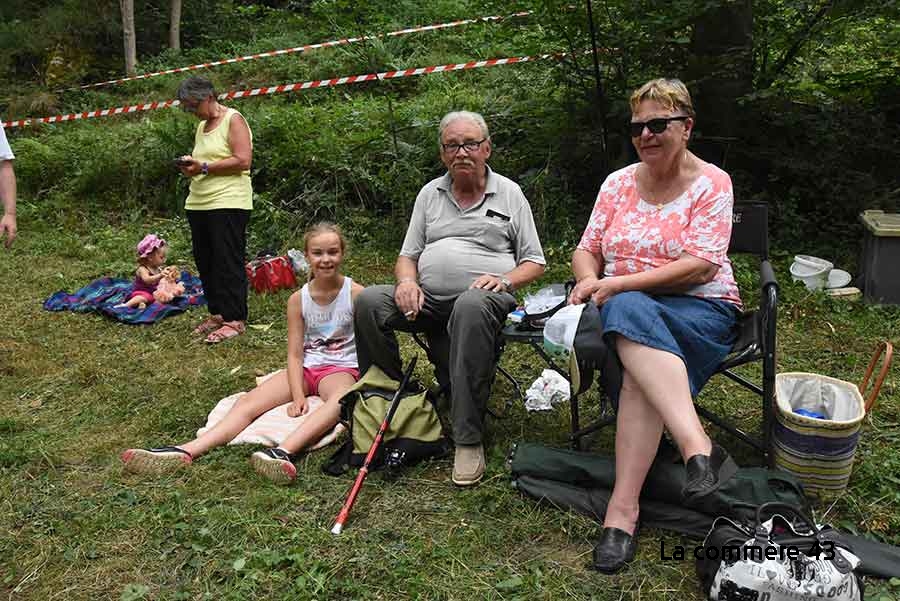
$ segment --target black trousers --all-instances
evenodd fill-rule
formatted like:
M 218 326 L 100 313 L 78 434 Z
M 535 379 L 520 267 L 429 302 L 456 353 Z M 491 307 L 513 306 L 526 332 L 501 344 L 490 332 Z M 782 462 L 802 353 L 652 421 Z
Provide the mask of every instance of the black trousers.
M 245 321 L 248 316 L 247 296 L 248 286 L 245 267 L 246 231 L 251 211 L 242 209 L 217 209 L 213 210 L 186 210 L 192 237 L 192 250 L 211 315 L 221 314 L 225 321 Z

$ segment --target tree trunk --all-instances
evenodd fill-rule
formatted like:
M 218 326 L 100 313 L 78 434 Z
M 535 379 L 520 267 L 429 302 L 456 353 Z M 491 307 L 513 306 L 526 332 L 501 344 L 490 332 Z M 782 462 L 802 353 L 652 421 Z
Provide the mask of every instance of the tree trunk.
M 181 51 L 180 38 L 180 24 L 182 5 L 182 0 L 170 0 L 170 18 L 169 41 L 170 48 L 177 51 Z
M 124 49 L 126 72 L 129 76 L 136 74 L 136 40 L 134 22 L 134 4 L 133 0 L 120 0 L 120 4 L 122 16 Z
M 688 70 L 688 78 L 695 93 L 693 101 L 697 117 L 696 130 L 699 134 L 691 145 L 698 155 L 721 166 L 726 157 L 730 139 L 736 136 L 740 128 L 737 99 L 753 91 L 752 52 L 752 4 L 750 0 L 730 0 L 708 10 L 697 19 L 694 29 L 692 43 L 692 58 Z

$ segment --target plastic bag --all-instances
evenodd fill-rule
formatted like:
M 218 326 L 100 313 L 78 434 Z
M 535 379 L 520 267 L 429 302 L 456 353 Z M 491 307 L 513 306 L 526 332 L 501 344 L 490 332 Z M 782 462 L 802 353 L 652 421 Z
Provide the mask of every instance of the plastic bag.
M 526 390 L 525 408 L 529 411 L 550 410 L 557 404 L 568 401 L 571 395 L 570 384 L 564 377 L 554 370 L 550 369 L 544 369 L 540 377 Z
M 575 336 L 582 313 L 586 304 L 565 306 L 549 318 L 544 326 L 544 350 L 553 355 L 568 355 L 573 349 Z
M 555 307 L 566 300 L 565 284 L 554 284 L 553 285 L 545 287 L 533 294 L 526 295 L 524 302 L 525 312 L 529 315 L 533 315 L 545 312 Z

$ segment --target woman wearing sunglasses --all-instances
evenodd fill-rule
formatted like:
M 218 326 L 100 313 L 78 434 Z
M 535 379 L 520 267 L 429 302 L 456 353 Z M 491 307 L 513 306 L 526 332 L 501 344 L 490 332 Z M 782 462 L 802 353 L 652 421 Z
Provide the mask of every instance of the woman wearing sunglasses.
M 729 174 L 695 156 L 687 147 L 694 125 L 694 113 L 689 93 L 681 80 L 657 79 L 646 83 L 631 95 L 630 137 L 641 161 L 608 175 L 600 190 L 583 237 L 573 255 L 572 264 L 577 283 L 569 300 L 573 303 L 593 302 L 600 306 L 604 340 L 618 354 L 624 372 L 619 392 L 615 448 L 616 480 L 605 517 L 603 530 L 594 550 L 594 568 L 609 574 L 619 571 L 633 558 L 636 546 L 640 493 L 646 476 L 656 456 L 664 428 L 673 436 L 686 467 L 686 484 L 682 492 L 683 502 L 689 505 L 711 493 L 735 473 L 736 466 L 725 450 L 710 440 L 697 416 L 692 400 L 732 348 L 741 301 L 727 253 L 732 227 L 733 190 Z
M 201 77 L 190 77 L 179 86 L 178 97 L 182 109 L 201 119 L 196 129 L 192 154 L 176 159 L 176 164 L 184 175 L 191 178 L 190 191 L 185 206 L 192 237 L 192 248 L 211 316 L 194 329 L 194 334 L 205 336 L 206 343 L 217 343 L 243 333 L 248 315 L 245 263 L 246 231 L 252 207 L 252 189 L 249 169 L 252 161 L 252 133 L 241 114 L 218 103 L 216 93 L 211 82 Z

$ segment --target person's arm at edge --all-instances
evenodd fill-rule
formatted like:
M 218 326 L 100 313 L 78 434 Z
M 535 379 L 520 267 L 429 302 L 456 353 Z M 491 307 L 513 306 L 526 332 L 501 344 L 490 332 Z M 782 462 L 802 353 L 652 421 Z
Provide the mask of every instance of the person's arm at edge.
M 16 183 L 12 160 L 0 160 L 0 200 L 2 200 L 4 209 L 3 216 L 0 220 L 0 237 L 5 236 L 5 245 L 8 249 L 17 235 L 16 208 Z

